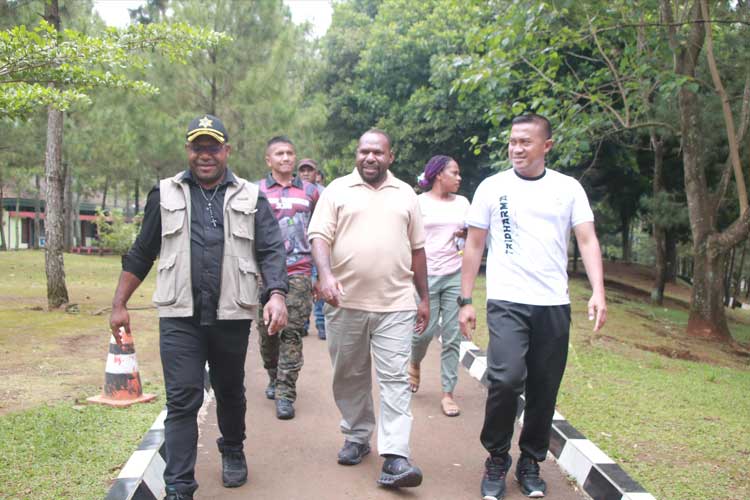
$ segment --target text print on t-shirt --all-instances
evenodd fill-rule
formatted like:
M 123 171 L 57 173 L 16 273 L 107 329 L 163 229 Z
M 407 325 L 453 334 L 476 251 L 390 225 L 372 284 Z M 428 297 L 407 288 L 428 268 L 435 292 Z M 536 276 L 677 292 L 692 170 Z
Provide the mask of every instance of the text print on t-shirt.
M 511 224 L 510 216 L 509 203 L 507 195 L 502 195 L 499 199 L 500 214 L 505 248 L 505 254 L 514 254 L 514 249 L 513 245 L 514 243 Z

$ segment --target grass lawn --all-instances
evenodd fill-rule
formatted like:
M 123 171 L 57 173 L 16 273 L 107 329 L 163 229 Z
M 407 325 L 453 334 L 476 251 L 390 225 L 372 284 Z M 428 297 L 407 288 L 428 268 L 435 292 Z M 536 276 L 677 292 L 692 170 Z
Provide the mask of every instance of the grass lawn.
M 154 309 L 131 310 L 131 323 L 137 350 L 140 373 L 145 391 L 158 394 L 157 402 L 120 409 L 82 404 L 86 397 L 101 393 L 109 341 L 108 311 L 101 311 L 109 306 L 120 270 L 120 257 L 65 255 L 65 268 L 70 302 L 78 305 L 78 313 L 46 310 L 46 286 L 43 251 L 0 252 L 0 354 L 2 358 L 0 388 L 0 499 L 91 499 L 104 497 L 110 484 L 163 407 L 164 401 L 158 347 L 158 325 Z M 131 300 L 131 307 L 149 307 L 155 279 L 149 276 Z
M 594 334 L 586 315 L 586 304 L 590 294 L 587 281 L 572 279 L 570 288 L 572 307 L 571 341 L 566 372 L 558 399 L 558 409 L 570 422 L 616 461 L 658 499 L 729 499 L 750 498 L 750 435 L 747 431 L 750 420 L 750 365 L 747 358 L 715 343 L 685 338 L 688 313 L 685 309 L 656 307 L 625 293 L 608 289 L 608 321 L 603 330 Z M 478 281 L 474 296 L 478 317 L 476 343 L 484 348 L 487 342 L 485 319 L 484 277 Z M 736 310 L 729 314 L 734 339 L 747 344 L 750 313 Z

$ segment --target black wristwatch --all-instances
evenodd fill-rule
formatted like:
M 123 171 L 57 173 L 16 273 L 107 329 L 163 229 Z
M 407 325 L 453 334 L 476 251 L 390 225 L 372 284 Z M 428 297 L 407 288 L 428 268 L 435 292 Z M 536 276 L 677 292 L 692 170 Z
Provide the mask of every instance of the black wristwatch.
M 457 302 L 459 307 L 463 307 L 465 305 L 471 305 L 472 303 L 472 298 L 470 297 L 463 297 L 459 296 L 458 298 L 457 296 Z

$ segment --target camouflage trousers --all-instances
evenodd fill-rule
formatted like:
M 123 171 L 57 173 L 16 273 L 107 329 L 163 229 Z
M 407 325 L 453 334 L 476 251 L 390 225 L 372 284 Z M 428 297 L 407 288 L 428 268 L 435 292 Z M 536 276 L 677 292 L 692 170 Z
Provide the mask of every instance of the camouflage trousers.
M 312 285 L 310 276 L 300 275 L 289 275 L 289 289 L 286 299 L 288 314 L 288 325 L 274 336 L 268 335 L 267 327 L 263 324 L 261 309 L 257 323 L 261 356 L 270 379 L 276 381 L 276 399 L 296 400 L 296 383 L 301 369 L 304 363 L 302 336 L 305 321 L 310 317 L 312 305 Z

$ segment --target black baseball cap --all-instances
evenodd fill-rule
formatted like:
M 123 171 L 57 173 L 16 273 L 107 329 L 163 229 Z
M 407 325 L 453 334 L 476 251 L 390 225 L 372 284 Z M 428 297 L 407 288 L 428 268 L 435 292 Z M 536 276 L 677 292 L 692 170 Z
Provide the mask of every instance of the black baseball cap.
M 188 142 L 192 142 L 196 138 L 202 135 L 207 135 L 212 137 L 223 144 L 228 141 L 228 134 L 221 120 L 215 116 L 209 114 L 205 114 L 192 120 L 188 126 L 186 138 Z

